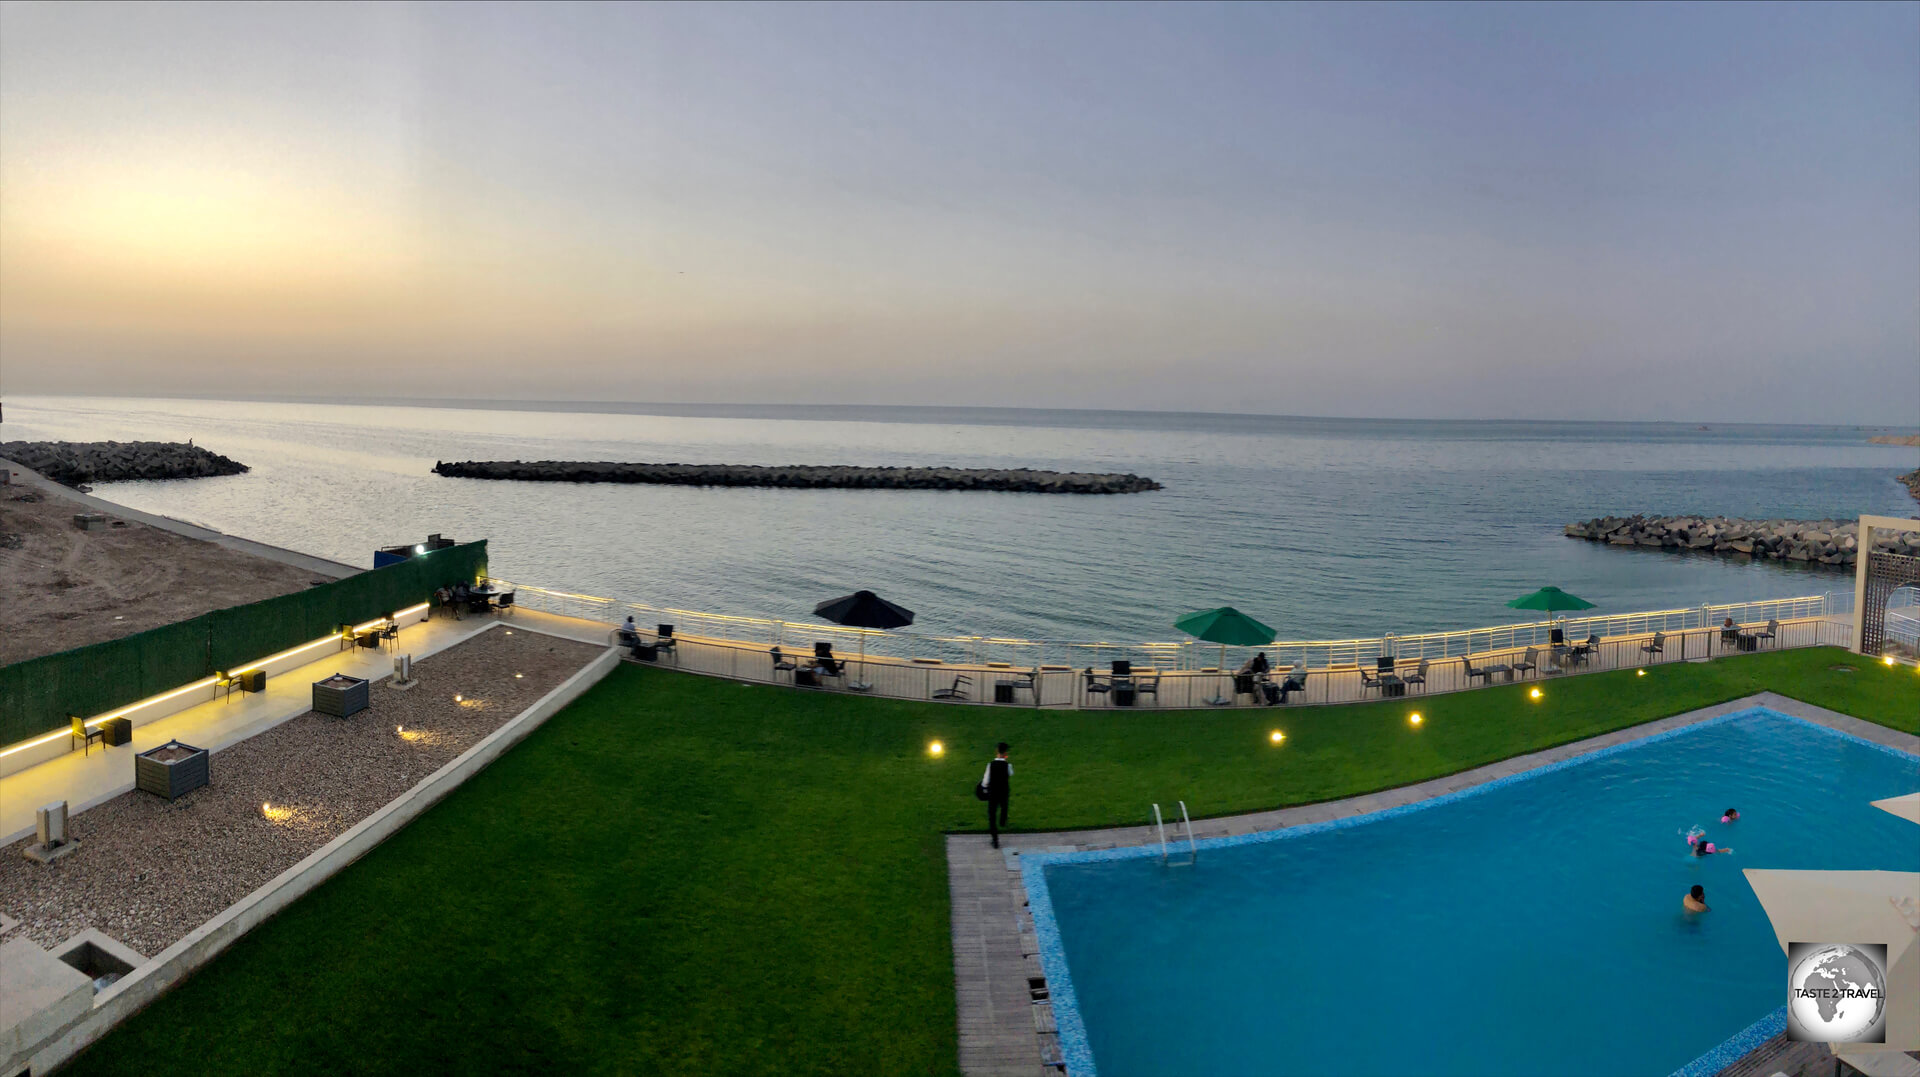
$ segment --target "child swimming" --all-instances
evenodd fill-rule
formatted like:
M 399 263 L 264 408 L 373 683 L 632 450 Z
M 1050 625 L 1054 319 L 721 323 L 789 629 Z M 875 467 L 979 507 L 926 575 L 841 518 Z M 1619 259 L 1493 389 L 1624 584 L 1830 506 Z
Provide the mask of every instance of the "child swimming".
M 1683 834 L 1692 856 L 1701 857 L 1718 854 L 1731 854 L 1733 849 L 1720 847 L 1705 838 L 1706 830 L 1696 825 Z
M 1737 808 L 1730 807 L 1725 810 L 1720 821 L 1724 824 L 1729 824 L 1738 821 L 1741 816 Z

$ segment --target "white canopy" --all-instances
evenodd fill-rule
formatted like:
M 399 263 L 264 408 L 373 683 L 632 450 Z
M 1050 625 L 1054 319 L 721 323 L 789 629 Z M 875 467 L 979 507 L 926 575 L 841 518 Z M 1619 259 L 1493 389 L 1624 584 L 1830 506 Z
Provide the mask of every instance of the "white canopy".
M 1885 1044 L 1831 1044 L 1836 1052 L 1855 1053 L 1920 1050 L 1920 921 L 1920 872 L 1745 869 L 1744 873 L 1769 916 L 1783 950 L 1792 942 L 1886 944 L 1888 965 L 1887 1031 Z

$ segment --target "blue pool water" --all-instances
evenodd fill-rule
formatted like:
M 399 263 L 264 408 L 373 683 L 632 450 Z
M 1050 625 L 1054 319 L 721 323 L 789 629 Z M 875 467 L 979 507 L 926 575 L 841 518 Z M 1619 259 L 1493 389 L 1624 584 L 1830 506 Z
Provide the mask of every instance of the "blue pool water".
M 1164 865 L 1156 848 L 1032 857 L 1024 868 L 1069 1058 L 1105 1077 L 1342 1073 L 1359 1075 L 1670 1074 L 1777 1009 L 1784 1001 L 1784 956 L 1741 867 L 1920 870 L 1920 827 L 1870 806 L 1869 801 L 1920 790 L 1920 760 L 1766 710 L 1753 710 L 1411 807 L 1269 834 L 1204 843 L 1193 866 Z M 1698 823 L 1734 854 L 1691 859 L 1679 832 Z M 1681 895 L 1700 882 L 1712 911 L 1693 918 L 1680 911 Z M 1743 810 L 1738 824 L 1717 822 L 1728 805 Z

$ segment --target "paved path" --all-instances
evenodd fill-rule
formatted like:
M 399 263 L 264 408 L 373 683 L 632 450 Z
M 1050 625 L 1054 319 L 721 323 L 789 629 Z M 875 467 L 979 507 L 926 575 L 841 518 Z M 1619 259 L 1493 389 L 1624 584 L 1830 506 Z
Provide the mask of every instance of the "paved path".
M 311 710 L 311 683 L 336 672 L 376 680 L 392 673 L 393 654 L 389 650 L 317 648 L 317 660 L 268 678 L 266 692 L 233 693 L 134 728 L 130 744 L 73 751 L 0 779 L 0 847 L 33 833 L 35 810 L 49 803 L 66 800 L 76 814 L 134 788 L 132 756 L 174 738 L 216 752 Z M 524 628 L 604 646 L 609 632 L 605 625 L 523 610 L 509 617 L 438 618 L 402 627 L 396 650 L 417 660 L 445 650 L 497 624 L 508 630 Z M 84 838 L 83 817 L 75 820 L 75 831 Z M 374 691 L 390 690 L 376 684 Z
M 10 470 L 15 483 L 33 486 L 86 508 L 198 540 L 210 542 L 235 551 L 295 566 L 329 580 L 342 578 L 365 570 L 358 567 L 224 533 L 173 518 L 126 507 L 63 485 L 17 463 L 0 458 L 0 466 Z
M 1150 825 L 1054 833 L 1002 835 L 1002 849 L 993 850 L 986 835 L 949 835 L 947 839 L 961 1070 L 969 1077 L 1021 1077 L 1060 1072 L 1050 1008 L 1031 992 L 1029 981 L 1042 976 L 1018 857 L 1024 852 L 1061 852 L 1143 845 L 1159 841 Z M 1758 706 L 1822 724 L 1889 747 L 1920 755 L 1920 738 L 1767 692 L 1411 785 L 1341 800 L 1194 822 L 1193 833 L 1199 839 L 1246 834 L 1347 817 L 1421 801 L 1615 745 Z M 1735 1066 L 1762 1062 L 1764 1046 Z

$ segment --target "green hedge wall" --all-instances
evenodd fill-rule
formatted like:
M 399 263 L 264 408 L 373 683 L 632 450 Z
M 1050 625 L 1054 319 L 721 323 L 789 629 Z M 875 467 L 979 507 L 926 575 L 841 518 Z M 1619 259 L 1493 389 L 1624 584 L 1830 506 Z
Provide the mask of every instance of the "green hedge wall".
M 326 635 L 343 623 L 361 623 L 424 601 L 437 588 L 459 582 L 474 582 L 488 567 L 485 540 L 439 550 L 292 594 L 225 609 L 130 636 L 0 667 L 0 747 L 66 727 L 68 713 L 90 717 L 211 675 L 215 671 L 238 667 Z

